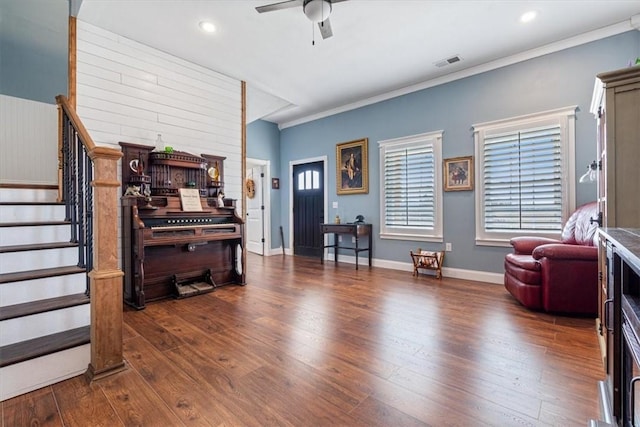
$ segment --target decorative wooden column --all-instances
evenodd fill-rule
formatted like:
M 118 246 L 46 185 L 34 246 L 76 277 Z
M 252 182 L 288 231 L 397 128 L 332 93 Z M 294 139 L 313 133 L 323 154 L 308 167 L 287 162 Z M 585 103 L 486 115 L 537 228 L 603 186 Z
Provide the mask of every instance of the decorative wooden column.
M 245 236 L 245 243 L 247 238 L 246 231 L 247 211 L 246 180 L 246 124 L 246 97 L 247 93 L 245 81 L 241 81 L 241 179 L 242 185 L 241 183 L 242 192 L 241 217 L 244 222 L 242 226 L 243 230 L 243 236 Z M 241 259 L 242 273 L 246 279 L 247 253 L 246 242 L 242 248 Z
M 117 162 L 122 156 L 122 152 L 111 148 L 94 146 L 88 153 L 94 164 L 94 179 L 91 184 L 94 188 L 94 243 L 93 270 L 89 273 L 90 281 L 91 317 L 91 360 L 86 375 L 90 381 L 98 379 L 125 369 L 123 354 L 123 273 L 118 267 L 118 201 L 120 186 L 117 177 Z
M 77 57 L 77 20 L 74 15 L 70 15 L 68 21 L 68 87 L 67 102 L 69 106 L 75 110 L 76 104 L 76 85 Z M 58 191 L 57 202 L 63 202 L 63 144 L 62 136 L 63 116 L 63 112 L 59 107 L 58 134 Z M 79 8 L 79 6 L 72 6 L 72 9 Z M 77 0 L 70 0 L 75 4 Z M 58 102 L 58 97 L 55 98 Z

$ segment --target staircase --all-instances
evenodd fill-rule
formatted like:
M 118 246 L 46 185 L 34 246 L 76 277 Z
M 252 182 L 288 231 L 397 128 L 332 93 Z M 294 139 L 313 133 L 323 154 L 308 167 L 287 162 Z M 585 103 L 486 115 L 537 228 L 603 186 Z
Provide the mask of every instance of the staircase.
M 56 189 L 0 188 L 0 401 L 25 393 L 85 372 L 90 362 L 90 299 L 85 293 L 87 286 L 86 269 L 78 267 L 78 244 L 71 242 L 71 225 L 65 218 L 65 204 L 55 202 L 57 193 Z

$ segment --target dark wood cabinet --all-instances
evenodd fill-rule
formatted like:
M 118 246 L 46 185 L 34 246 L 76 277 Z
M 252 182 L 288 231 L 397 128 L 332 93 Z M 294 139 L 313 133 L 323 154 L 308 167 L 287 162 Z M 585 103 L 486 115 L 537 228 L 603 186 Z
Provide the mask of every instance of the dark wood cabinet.
M 640 158 L 640 65 L 597 75 L 591 110 L 597 118 L 597 157 L 593 166 L 597 171 L 597 197 L 599 208 L 599 217 L 594 219 L 607 229 L 640 227 L 640 169 L 637 164 Z M 600 233 L 599 246 L 599 309 L 597 325 L 606 378 L 599 386 L 604 416 L 619 420 L 622 415 L 624 386 L 621 382 L 623 340 L 621 290 L 614 286 L 617 264 L 613 263 L 615 249 L 604 233 Z
M 610 337 L 607 341 L 607 376 L 600 386 L 602 417 L 608 424 L 623 427 L 640 426 L 640 263 L 640 229 L 616 228 L 602 228 L 599 233 L 601 240 L 605 242 L 607 273 L 606 281 L 611 301 L 607 305 L 607 314 L 603 321 L 606 331 L 610 331 Z

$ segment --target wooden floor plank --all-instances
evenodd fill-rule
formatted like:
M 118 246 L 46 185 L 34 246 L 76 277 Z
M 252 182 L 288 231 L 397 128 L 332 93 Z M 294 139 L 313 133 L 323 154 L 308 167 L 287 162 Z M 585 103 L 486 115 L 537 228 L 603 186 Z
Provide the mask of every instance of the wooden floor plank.
M 131 426 L 180 426 L 184 425 L 178 417 L 168 407 L 159 395 L 157 390 L 153 389 L 134 369 L 129 369 L 112 376 L 107 377 L 99 381 L 100 387 L 118 416 L 120 423 L 112 425 Z M 88 424 L 92 423 L 87 420 Z
M 93 426 L 107 426 L 120 425 L 121 422 L 104 392 L 97 384 L 87 385 L 87 379 L 83 376 L 79 376 L 53 385 L 52 387 L 59 409 L 64 421 L 65 426 L 80 426 L 87 425 L 88 419 Z
M 125 311 L 123 316 L 125 321 L 138 335 L 142 336 L 155 347 L 161 351 L 170 349 L 182 345 L 183 343 L 179 337 L 172 334 L 153 321 L 152 317 L 144 311 Z M 135 320 L 128 321 L 133 318 Z
M 374 427 L 378 426 L 383 427 L 391 426 L 398 427 L 428 427 L 429 425 L 386 404 L 372 397 L 368 397 L 365 401 L 354 410 L 351 414 L 364 422 L 367 426 Z
M 390 426 L 490 425 L 511 426 L 578 426 L 600 417 L 596 382 L 604 377 L 594 319 L 565 317 L 526 310 L 502 286 L 451 278 L 413 277 L 410 273 L 376 268 L 355 270 L 352 264 L 320 264 L 318 260 L 295 257 L 260 257 L 248 254 L 246 287 L 225 287 L 193 298 L 152 302 L 142 311 L 125 308 L 124 353 L 129 369 L 89 386 L 75 378 L 53 386 L 65 425 L 80 425 L 77 420 L 93 420 L 88 424 L 121 426 L 138 425 L 305 426 L 309 425 Z M 28 425 L 36 405 L 46 409 L 46 403 L 18 404 L 14 399 L 2 403 L 4 425 Z M 47 399 L 36 392 L 23 396 L 32 403 Z
M 215 426 L 220 425 L 223 421 L 216 412 L 211 410 L 211 397 L 198 387 L 186 373 L 178 368 L 151 344 L 142 337 L 128 340 L 124 345 L 131 366 L 153 389 L 168 408 L 186 425 L 200 425 Z
M 46 387 L 36 391 L 7 400 L 3 402 L 3 412 L 2 426 L 44 426 L 51 427 L 64 426 L 55 401 L 54 396 L 50 387 Z
M 212 397 L 212 404 L 220 417 L 226 420 L 228 426 L 240 425 L 248 427 L 279 426 L 294 426 L 285 417 L 273 408 L 264 405 L 248 389 L 240 389 L 236 379 L 227 375 L 225 370 L 211 362 L 211 360 L 189 349 L 182 347 L 166 352 L 167 357 L 178 367 L 191 376 L 198 386 Z
M 285 369 L 275 366 L 265 366 L 246 375 L 240 382 L 240 387 L 245 388 L 257 398 L 261 404 L 274 409 L 295 425 L 301 426 L 305 425 L 322 426 L 365 426 L 366 424 L 351 416 L 325 400 L 318 399 L 314 388 L 303 384 L 293 375 Z M 269 393 L 264 393 L 264 390 L 269 390 Z

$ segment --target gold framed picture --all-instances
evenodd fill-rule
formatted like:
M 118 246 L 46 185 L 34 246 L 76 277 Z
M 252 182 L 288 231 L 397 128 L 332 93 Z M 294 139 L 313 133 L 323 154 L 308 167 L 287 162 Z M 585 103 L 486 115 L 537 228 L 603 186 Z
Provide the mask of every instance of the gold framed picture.
M 338 195 L 357 194 L 368 194 L 368 155 L 367 150 L 368 138 L 336 144 L 336 190 Z
M 444 191 L 456 191 L 473 190 L 474 169 L 473 168 L 473 156 L 467 156 L 465 157 L 460 157 L 444 159 L 443 175 L 444 187 Z

